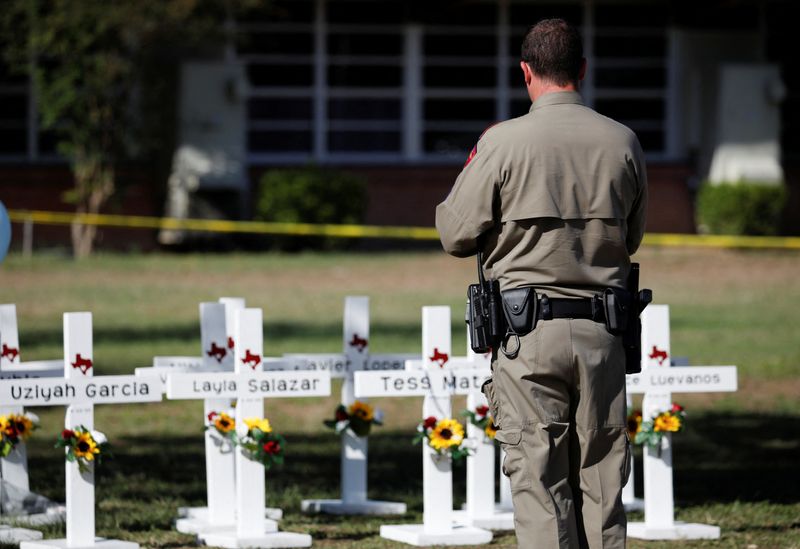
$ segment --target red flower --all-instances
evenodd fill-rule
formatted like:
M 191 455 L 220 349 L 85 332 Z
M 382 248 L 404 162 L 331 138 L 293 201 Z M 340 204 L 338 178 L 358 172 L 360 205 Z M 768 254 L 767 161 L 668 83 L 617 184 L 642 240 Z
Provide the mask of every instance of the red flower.
M 280 452 L 281 448 L 280 444 L 276 441 L 270 440 L 263 444 L 262 448 L 265 453 L 270 454 L 276 454 Z
M 346 411 L 342 409 L 337 409 L 335 413 L 335 419 L 338 423 L 338 421 L 343 421 L 348 419 L 348 415 Z
M 215 417 L 219 414 L 218 413 L 214 411 L 211 411 L 207 416 L 209 422 L 213 422 Z
M 62 431 L 61 435 L 62 439 L 67 440 L 68 440 L 74 437 L 75 435 L 74 431 L 73 431 L 69 429 L 66 429 Z
M 430 416 L 424 420 L 423 424 L 423 428 L 426 429 L 433 429 L 436 425 L 437 421 L 436 417 L 432 416 Z
M 489 407 L 484 405 L 483 405 L 476 407 L 476 414 L 480 416 L 486 416 L 489 411 Z
M 677 413 L 683 411 L 684 409 L 683 407 L 676 403 L 673 403 L 671 411 L 674 413 Z

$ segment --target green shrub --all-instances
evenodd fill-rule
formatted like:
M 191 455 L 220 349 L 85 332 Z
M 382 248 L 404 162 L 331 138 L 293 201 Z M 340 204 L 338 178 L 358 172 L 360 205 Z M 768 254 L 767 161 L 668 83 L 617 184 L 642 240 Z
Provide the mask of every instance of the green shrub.
M 715 234 L 744 235 L 777 235 L 781 213 L 787 199 L 787 195 L 784 184 L 772 185 L 749 182 L 713 185 L 707 182 L 700 189 L 697 199 L 697 212 L 698 222 L 702 230 Z
M 260 180 L 256 197 L 255 218 L 263 221 L 322 224 L 361 224 L 364 220 L 367 200 L 366 183 L 362 178 L 342 172 L 314 167 L 296 169 L 274 170 L 266 172 Z M 310 237 L 280 236 L 273 239 L 273 248 L 291 251 L 306 249 L 344 249 L 353 243 L 353 239 L 325 237 Z

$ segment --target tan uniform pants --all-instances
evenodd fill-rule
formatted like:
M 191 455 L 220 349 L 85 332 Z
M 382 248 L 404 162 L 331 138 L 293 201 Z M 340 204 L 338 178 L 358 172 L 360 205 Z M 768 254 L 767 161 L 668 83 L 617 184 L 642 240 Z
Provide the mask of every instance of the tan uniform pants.
M 499 429 L 497 436 L 507 454 L 503 466 L 504 473 L 510 477 L 517 539 L 520 549 L 547 548 L 623 548 L 625 544 L 626 519 L 621 499 L 622 488 L 628 477 L 630 452 L 625 423 L 626 416 L 624 352 L 620 338 L 609 334 L 603 324 L 585 319 L 556 319 L 539 322 L 534 331 L 521 338 L 519 355 L 512 360 L 499 353 L 493 365 L 493 378 L 483 386 Z

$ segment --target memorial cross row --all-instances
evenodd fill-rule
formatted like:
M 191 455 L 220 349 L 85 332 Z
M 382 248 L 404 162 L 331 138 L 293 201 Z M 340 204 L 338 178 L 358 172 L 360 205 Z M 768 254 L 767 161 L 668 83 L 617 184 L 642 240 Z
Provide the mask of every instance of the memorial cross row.
M 94 427 L 94 405 L 152 402 L 161 400 L 160 380 L 153 376 L 94 376 L 92 329 L 92 313 L 65 313 L 64 318 L 64 379 L 7 379 L 0 382 L 0 404 L 16 406 L 43 406 L 66 405 L 65 428 L 69 430 L 85 428 L 91 431 Z M 57 547 L 111 549 L 136 549 L 139 544 L 95 537 L 95 513 L 94 466 L 82 469 L 77 462 L 66 462 L 66 539 L 21 542 L 22 549 L 51 549 Z
M 239 436 L 246 432 L 246 419 L 263 418 L 264 398 L 326 396 L 330 394 L 330 374 L 326 372 L 264 372 L 261 358 L 263 354 L 262 314 L 260 309 L 244 309 L 237 312 L 234 332 L 235 348 L 234 373 L 171 373 L 167 380 L 167 398 L 174 399 L 236 398 L 235 422 Z M 308 535 L 277 531 L 277 524 L 264 517 L 265 499 L 264 465 L 248 457 L 241 444 L 235 447 L 235 524 L 199 532 L 198 539 L 202 544 L 225 547 L 310 547 L 312 538 Z
M 161 379 L 165 393 L 168 373 L 185 372 L 232 372 L 234 368 L 234 342 L 233 323 L 236 312 L 244 308 L 246 302 L 241 298 L 225 297 L 216 302 L 204 302 L 199 305 L 201 342 L 201 354 L 197 356 L 157 356 L 153 358 L 153 367 L 135 369 L 137 374 L 156 374 Z M 205 435 L 206 489 L 207 493 L 206 505 L 197 507 L 179 507 L 175 528 L 180 532 L 195 534 L 209 529 L 235 526 L 235 456 L 233 451 L 221 451 L 221 443 L 209 430 Z M 204 411 L 199 423 L 205 425 L 210 414 L 217 412 L 232 412 L 233 399 L 227 398 L 210 398 L 204 400 Z M 265 508 L 264 513 L 267 518 L 276 520 L 282 518 L 282 509 Z

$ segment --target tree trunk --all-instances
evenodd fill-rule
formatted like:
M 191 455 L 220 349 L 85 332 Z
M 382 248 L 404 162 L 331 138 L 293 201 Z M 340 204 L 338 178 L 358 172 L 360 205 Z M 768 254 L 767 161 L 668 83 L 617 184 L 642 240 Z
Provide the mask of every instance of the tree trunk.
M 73 167 L 77 200 L 76 214 L 98 214 L 103 206 L 113 193 L 114 189 L 114 172 L 113 167 L 99 158 L 78 154 Z M 90 223 L 85 224 L 74 222 L 71 227 L 71 236 L 74 258 L 79 259 L 91 255 L 97 234 L 97 226 Z

